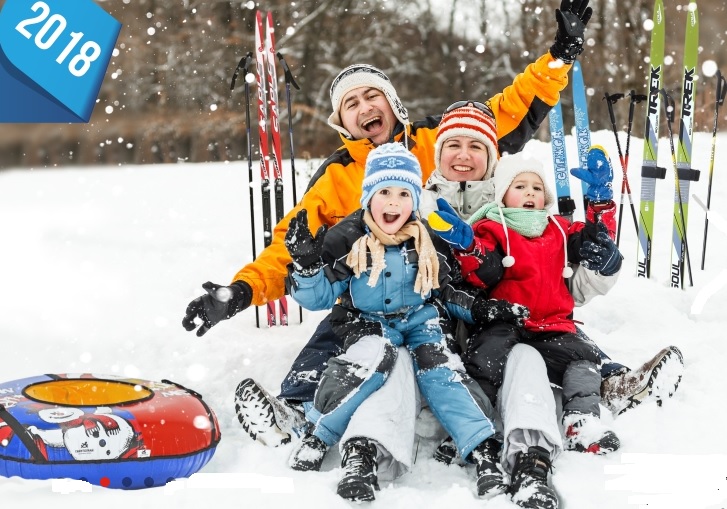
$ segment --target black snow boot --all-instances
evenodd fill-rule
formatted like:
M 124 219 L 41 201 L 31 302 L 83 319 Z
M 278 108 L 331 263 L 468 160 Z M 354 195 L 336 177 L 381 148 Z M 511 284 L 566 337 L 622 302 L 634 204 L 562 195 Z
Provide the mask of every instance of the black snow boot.
M 300 471 L 319 471 L 328 448 L 327 444 L 313 434 L 308 433 L 303 438 L 295 447 L 289 461 L 289 465 L 292 469 Z
M 458 457 L 458 452 L 451 436 L 448 436 L 438 447 L 435 451 L 433 456 L 435 460 L 448 465 L 452 464 Z
M 512 494 L 512 499 L 518 506 L 530 509 L 558 509 L 559 503 L 557 494 L 553 488 L 548 485 L 548 473 L 553 469 L 548 451 L 538 446 L 530 446 L 527 453 L 521 452 L 517 456 L 511 478 L 511 484 L 508 491 Z
M 349 440 L 344 444 L 342 462 L 343 476 L 338 485 L 337 492 L 339 496 L 351 501 L 371 501 L 375 500 L 374 490 L 379 490 L 377 475 L 377 449 L 371 441 L 365 438 L 357 437 Z
M 501 445 L 495 438 L 488 438 L 474 449 L 470 455 L 470 459 L 476 465 L 477 485 L 478 496 L 485 498 L 490 498 L 505 492 L 507 488 L 502 471 L 498 468 L 498 462 Z

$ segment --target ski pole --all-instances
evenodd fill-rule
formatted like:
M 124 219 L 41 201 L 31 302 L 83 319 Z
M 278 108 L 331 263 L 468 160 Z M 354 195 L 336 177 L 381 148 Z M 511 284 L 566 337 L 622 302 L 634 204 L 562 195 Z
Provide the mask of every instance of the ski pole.
M 634 89 L 632 89 L 629 94 L 630 99 L 626 146 L 624 156 L 624 183 L 625 181 L 629 201 L 633 216 L 637 234 L 638 237 L 638 223 L 629 182 L 627 176 L 630 152 L 630 142 L 632 131 L 635 108 L 635 105 L 643 101 L 647 100 L 647 96 L 642 94 L 636 94 Z
M 636 213 L 631 194 L 630 186 L 628 181 L 627 172 L 627 160 L 622 151 L 619 139 L 618 134 L 613 106 L 618 100 L 624 97 L 624 94 L 619 93 L 615 94 L 609 94 L 606 91 L 604 99 L 607 101 L 610 119 L 618 151 L 619 159 L 622 170 L 622 181 L 617 228 L 616 244 L 619 245 L 622 219 L 623 214 L 624 196 L 628 195 L 629 200 L 636 231 L 638 235 L 638 222 Z
M 232 77 L 230 90 L 234 90 L 235 84 L 241 68 L 242 68 L 245 85 L 246 117 L 246 130 L 247 148 L 249 195 L 250 203 L 250 218 L 252 241 L 252 250 L 253 260 L 256 260 L 256 243 L 254 213 L 254 195 L 252 185 L 253 174 L 252 153 L 250 110 L 250 87 L 247 78 L 252 61 L 252 52 L 248 52 L 246 56 L 241 59 L 236 68 Z M 256 322 L 256 326 L 260 328 L 259 317 L 259 309 L 255 305 Z
M 727 91 L 727 81 L 718 69 L 717 74 L 717 88 L 715 104 L 715 111 L 712 136 L 711 152 L 709 172 L 707 202 L 706 207 L 708 212 L 710 207 L 714 164 L 715 158 L 716 140 L 718 121 L 719 107 L 724 104 L 725 94 Z M 703 241 L 703 247 L 701 265 L 703 271 L 705 267 L 706 247 L 707 243 L 708 225 L 709 220 L 707 215 L 705 219 Z
M 286 96 L 288 119 L 288 124 L 290 151 L 291 170 L 292 182 L 292 189 L 294 205 L 297 205 L 297 198 L 296 175 L 293 137 L 292 118 L 292 112 L 290 86 L 292 85 L 296 90 L 300 90 L 300 88 L 295 80 L 291 71 L 281 52 L 277 52 L 277 56 L 284 71 L 285 82 L 286 86 Z M 300 317 L 300 321 L 302 324 L 303 316 L 303 311 L 302 307 L 299 307 Z
M 686 263 L 691 287 L 693 283 L 689 251 L 686 234 L 686 226 L 684 216 L 683 202 L 681 196 L 681 190 L 680 181 L 675 148 L 674 144 L 672 124 L 673 124 L 675 115 L 675 100 L 667 93 L 665 89 L 661 89 L 660 92 L 664 97 L 664 102 L 667 121 L 666 123 L 668 131 L 672 161 L 675 173 L 675 187 L 678 198 L 679 210 L 679 218 L 674 217 L 676 221 L 680 220 L 681 224 L 681 238 L 684 245 L 684 249 L 681 255 L 680 265 L 681 264 L 680 270 L 683 270 L 684 256 L 686 254 Z
M 294 201 L 297 205 L 297 191 L 295 182 L 296 180 L 296 176 L 294 158 L 293 132 L 292 125 L 292 111 L 290 89 L 291 84 L 297 91 L 301 89 L 295 80 L 291 71 L 281 52 L 277 52 L 277 56 L 283 68 L 286 86 L 286 96 L 288 116 L 289 137 L 291 165 L 292 170 L 293 198 Z

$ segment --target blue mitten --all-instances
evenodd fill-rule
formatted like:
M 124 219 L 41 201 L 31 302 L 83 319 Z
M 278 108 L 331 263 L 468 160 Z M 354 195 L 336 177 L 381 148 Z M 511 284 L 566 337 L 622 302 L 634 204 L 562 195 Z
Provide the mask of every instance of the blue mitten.
M 594 145 L 589 149 L 587 159 L 587 169 L 577 168 L 569 170 L 572 175 L 589 184 L 586 194 L 586 198 L 593 202 L 600 202 L 612 200 L 613 196 L 612 182 L 613 178 L 613 171 L 610 159 L 603 147 L 598 145 Z
M 431 212 L 428 217 L 428 221 L 430 226 L 439 236 L 450 244 L 455 249 L 463 251 L 468 251 L 472 246 L 474 239 L 474 234 L 471 226 L 461 219 L 444 198 L 437 198 L 437 205 L 439 210 Z
M 620 270 L 623 258 L 618 248 L 615 243 L 608 234 L 607 228 L 604 224 L 600 222 L 596 224 L 598 231 L 595 242 L 588 240 L 583 242 L 579 252 L 581 259 L 580 263 L 583 267 L 597 272 L 605 276 L 612 276 Z

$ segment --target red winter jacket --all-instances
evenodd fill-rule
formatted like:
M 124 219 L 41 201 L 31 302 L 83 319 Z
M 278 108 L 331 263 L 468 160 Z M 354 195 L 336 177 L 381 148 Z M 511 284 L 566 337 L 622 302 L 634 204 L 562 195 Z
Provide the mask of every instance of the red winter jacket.
M 514 266 L 504 268 L 504 274 L 500 282 L 485 282 L 480 279 L 475 269 L 480 265 L 481 258 L 495 252 L 500 259 L 506 252 L 506 241 L 503 224 L 485 218 L 474 224 L 475 248 L 471 253 L 458 253 L 464 278 L 473 285 L 484 288 L 490 287 L 490 297 L 524 305 L 530 309 L 530 317 L 524 325 L 527 330 L 538 332 L 576 332 L 575 325 L 571 317 L 574 309 L 574 301 L 567 287 L 563 274 L 566 244 L 563 234 L 553 221 L 558 221 L 572 246 L 570 251 L 574 251 L 576 245 L 580 245 L 580 233 L 586 225 L 581 222 L 570 223 L 562 216 L 551 216 L 542 235 L 535 238 L 526 238 L 512 229 L 508 229 L 510 254 L 515 260 Z M 577 262 L 578 255 L 570 252 L 570 262 Z

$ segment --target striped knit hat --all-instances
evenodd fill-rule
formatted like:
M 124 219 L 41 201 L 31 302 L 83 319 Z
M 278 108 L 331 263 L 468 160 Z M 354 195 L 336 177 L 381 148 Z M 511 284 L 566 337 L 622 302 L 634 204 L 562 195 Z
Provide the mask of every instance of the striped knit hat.
M 343 69 L 333 81 L 330 90 L 330 95 L 333 111 L 328 120 L 329 125 L 350 139 L 352 135 L 344 128 L 341 121 L 340 110 L 341 103 L 345 95 L 351 90 L 362 87 L 371 87 L 382 91 L 390 105 L 396 118 L 405 126 L 409 124 L 408 112 L 401 102 L 388 76 L 382 70 L 367 64 L 354 64 Z
M 458 136 L 467 136 L 482 142 L 487 147 L 488 153 L 487 169 L 483 181 L 491 177 L 499 156 L 497 138 L 497 130 L 494 118 L 491 112 L 489 114 L 476 107 L 467 105 L 463 106 L 444 113 L 440 122 L 435 147 L 435 164 L 438 169 L 441 163 L 441 150 L 444 143 L 450 138 Z
M 416 157 L 400 143 L 388 143 L 379 146 L 370 152 L 366 160 L 365 173 L 362 189 L 361 204 L 363 208 L 367 208 L 371 199 L 377 190 L 385 187 L 394 186 L 406 188 L 411 192 L 413 203 L 413 211 L 418 210 L 422 186 L 422 176 L 420 164 Z

